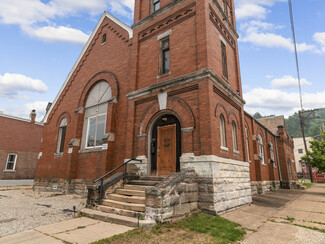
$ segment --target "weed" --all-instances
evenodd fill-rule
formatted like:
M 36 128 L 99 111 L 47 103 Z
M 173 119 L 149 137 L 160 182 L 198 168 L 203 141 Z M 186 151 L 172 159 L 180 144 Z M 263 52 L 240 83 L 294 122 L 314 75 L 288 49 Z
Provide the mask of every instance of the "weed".
M 321 229 L 317 227 L 308 226 L 297 224 L 293 224 L 296 226 L 305 228 L 318 231 L 324 233 L 325 233 L 325 229 Z
M 77 229 L 82 229 L 86 228 L 86 226 L 78 226 Z
M 295 219 L 295 218 L 287 216 L 287 220 L 291 222 L 292 223 Z

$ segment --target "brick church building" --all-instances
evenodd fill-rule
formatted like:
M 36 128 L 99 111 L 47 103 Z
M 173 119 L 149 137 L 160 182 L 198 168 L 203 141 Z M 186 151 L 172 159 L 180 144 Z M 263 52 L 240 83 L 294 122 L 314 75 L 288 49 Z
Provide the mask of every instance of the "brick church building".
M 48 111 L 45 117 L 44 135 L 41 147 L 42 156 L 38 161 L 34 188 L 82 193 L 86 190 L 85 185 L 120 165 L 128 159 L 140 159 L 130 163 L 129 168 L 135 174 L 142 177 L 155 177 L 175 175 L 179 172 L 193 172 L 198 179 L 192 184 L 197 184 L 195 200 L 191 207 L 219 212 L 250 203 L 252 199 L 252 193 L 261 193 L 271 189 L 279 188 L 281 182 L 284 187 L 291 187 L 296 180 L 292 153 L 293 149 L 292 139 L 287 135 L 284 123 L 276 124 L 269 128 L 253 118 L 245 112 L 240 73 L 234 4 L 232 0 L 135 0 L 134 23 L 131 28 L 105 11 L 90 37 L 76 63 Z M 150 201 L 146 202 L 146 210 Z

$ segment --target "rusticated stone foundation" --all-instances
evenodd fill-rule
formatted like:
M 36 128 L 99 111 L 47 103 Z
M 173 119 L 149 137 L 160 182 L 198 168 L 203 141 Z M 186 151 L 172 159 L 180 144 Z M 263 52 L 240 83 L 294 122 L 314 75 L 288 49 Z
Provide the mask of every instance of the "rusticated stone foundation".
M 253 196 L 255 194 L 263 194 L 266 192 L 274 191 L 280 189 L 280 181 L 252 181 L 251 184 L 252 192 Z
M 204 210 L 215 213 L 222 212 L 251 203 L 252 201 L 252 196 L 250 180 L 249 163 L 220 157 L 212 155 L 204 156 L 194 156 L 194 154 L 183 154 L 180 160 L 181 162 L 181 171 L 192 169 L 197 173 L 199 184 L 199 199 L 198 208 Z
M 67 194 L 75 194 L 87 196 L 87 189 L 86 185 L 91 184 L 92 184 L 92 180 L 76 179 L 68 179 L 48 178 L 36 178 L 34 181 L 33 189 L 36 190 L 55 192 L 61 192 Z

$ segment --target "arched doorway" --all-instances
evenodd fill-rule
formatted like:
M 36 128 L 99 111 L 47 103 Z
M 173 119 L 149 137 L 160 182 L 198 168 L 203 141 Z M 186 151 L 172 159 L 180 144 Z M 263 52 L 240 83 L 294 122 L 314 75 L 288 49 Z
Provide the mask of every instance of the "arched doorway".
M 165 114 L 160 116 L 155 120 L 151 130 L 150 147 L 149 149 L 151 161 L 151 175 L 167 176 L 173 172 L 180 172 L 181 141 L 181 126 L 179 120 L 173 115 L 169 114 Z

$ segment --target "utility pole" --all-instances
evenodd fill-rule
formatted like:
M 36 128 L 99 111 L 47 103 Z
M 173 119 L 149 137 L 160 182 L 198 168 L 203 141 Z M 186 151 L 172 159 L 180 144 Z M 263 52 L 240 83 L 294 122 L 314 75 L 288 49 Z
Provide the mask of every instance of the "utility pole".
M 312 110 L 303 110 L 299 111 L 299 114 L 301 129 L 302 134 L 305 150 L 306 153 L 308 150 L 308 149 L 305 136 L 305 131 L 306 121 L 312 119 L 316 119 L 320 117 L 316 115 L 316 112 L 320 109 L 314 109 Z M 308 164 L 310 176 L 311 182 L 314 182 L 312 173 L 312 169 L 310 164 L 311 163 L 307 162 Z

